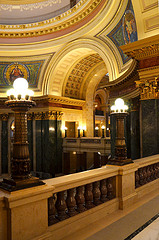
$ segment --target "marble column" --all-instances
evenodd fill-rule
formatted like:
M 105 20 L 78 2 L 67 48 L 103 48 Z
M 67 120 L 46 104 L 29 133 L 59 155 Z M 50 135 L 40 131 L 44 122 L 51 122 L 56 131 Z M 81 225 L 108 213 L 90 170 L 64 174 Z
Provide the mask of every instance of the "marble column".
M 1 136 L 1 170 L 2 174 L 8 173 L 8 114 L 3 114 L 1 115 L 2 119 Z
M 131 146 L 131 159 L 134 160 L 140 158 L 140 126 L 139 111 L 138 109 L 134 109 L 130 111 L 130 128 L 131 138 L 130 142 Z
M 141 116 L 142 126 L 141 124 L 142 130 L 141 129 L 142 137 L 142 157 L 145 157 L 153 155 L 159 153 L 159 99 L 150 99 L 146 100 L 142 100 L 141 103 Z
M 53 178 L 57 172 L 58 173 L 62 172 L 62 148 L 61 127 L 61 118 L 62 114 L 59 112 L 53 111 L 49 111 L 47 112 L 35 113 L 36 131 L 36 170 L 40 172 L 50 173 Z

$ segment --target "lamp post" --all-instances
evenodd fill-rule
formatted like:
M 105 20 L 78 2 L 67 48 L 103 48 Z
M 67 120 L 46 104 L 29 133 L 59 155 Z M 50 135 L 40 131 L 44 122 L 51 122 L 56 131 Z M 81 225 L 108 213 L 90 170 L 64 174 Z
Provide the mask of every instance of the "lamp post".
M 86 127 L 87 126 L 84 126 L 83 129 L 83 137 L 87 136 L 85 135 Z
M 119 165 L 121 166 L 127 164 L 132 163 L 134 162 L 130 159 L 127 159 L 127 150 L 124 133 L 124 122 L 128 113 L 127 114 L 128 106 L 124 105 L 124 101 L 120 98 L 118 98 L 117 100 L 116 98 L 115 104 L 111 108 L 112 113 L 110 114 L 114 114 L 116 118 L 116 130 L 115 149 L 115 154 L 114 158 L 109 161 L 108 164 Z
M 95 128 L 95 137 L 98 137 L 98 133 L 99 127 L 97 125 Z
M 80 133 L 81 127 L 80 126 L 76 129 L 78 129 L 78 138 L 80 138 Z
M 64 127 L 65 133 L 65 139 L 67 136 L 67 132 L 68 128 L 66 127 Z
M 101 126 L 102 132 L 102 138 L 104 138 L 104 134 L 105 126 L 103 125 Z
M 26 188 L 45 184 L 37 178 L 30 175 L 30 163 L 28 143 L 27 134 L 27 111 L 33 106 L 35 106 L 35 102 L 31 100 L 31 96 L 34 92 L 28 89 L 28 83 L 26 79 L 22 78 L 18 78 L 14 81 L 13 86 L 14 88 L 9 90 L 7 93 L 8 97 L 8 101 L 4 103 L 14 111 L 15 119 L 15 126 L 13 146 L 13 156 L 11 160 L 11 177 L 7 179 L 3 179 L 0 187 L 4 189 L 9 191 L 13 191 Z

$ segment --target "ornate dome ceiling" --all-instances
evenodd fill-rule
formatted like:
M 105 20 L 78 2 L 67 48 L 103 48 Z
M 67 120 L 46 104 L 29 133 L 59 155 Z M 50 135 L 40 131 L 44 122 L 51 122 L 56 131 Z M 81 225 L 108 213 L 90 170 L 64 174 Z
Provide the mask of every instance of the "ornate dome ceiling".
M 65 1 L 57 0 L 27 0 L 21 1 L 17 0 L 11 1 L 2 0 L 0 6 L 0 24 L 18 24 L 33 23 L 33 22 L 46 20 L 54 17 L 70 9 L 70 0 L 63 0 Z

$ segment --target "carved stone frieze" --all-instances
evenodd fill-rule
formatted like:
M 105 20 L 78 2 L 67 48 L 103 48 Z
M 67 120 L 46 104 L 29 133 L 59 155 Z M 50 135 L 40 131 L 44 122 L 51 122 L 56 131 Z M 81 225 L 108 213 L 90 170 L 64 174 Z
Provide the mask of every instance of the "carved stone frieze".
M 136 84 L 137 86 L 140 90 L 140 94 L 141 100 L 152 99 L 159 99 L 159 77 L 157 77 L 152 80 L 144 80 L 136 81 Z
M 0 117 L 0 119 L 3 121 L 7 121 L 9 117 L 9 114 L 3 113 L 5 114 L 1 114 Z

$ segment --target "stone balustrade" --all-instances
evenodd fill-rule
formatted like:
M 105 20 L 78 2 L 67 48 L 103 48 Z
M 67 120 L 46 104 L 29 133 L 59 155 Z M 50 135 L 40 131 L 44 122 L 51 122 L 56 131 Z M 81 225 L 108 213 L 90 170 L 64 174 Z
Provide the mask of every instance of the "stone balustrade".
M 10 239 L 15 240 L 20 240 L 55 239 L 59 240 L 69 236 L 79 230 L 87 226 L 88 227 L 95 221 L 100 221 L 105 217 L 120 209 L 130 208 L 133 205 L 141 200 L 143 202 L 151 199 L 159 194 L 159 155 L 156 155 L 136 160 L 133 163 L 122 166 L 114 166 L 109 165 L 88 171 L 81 172 L 60 177 L 45 180 L 45 185 L 22 190 L 9 193 L 0 189 L 0 223 L 0 239 L 6 240 Z M 11 239 L 7 237 L 11 235 Z
M 48 224 L 49 226 L 63 220 L 76 215 L 94 207 L 99 205 L 116 197 L 116 177 L 109 177 L 111 178 L 102 179 L 98 181 L 93 181 L 92 183 L 88 183 L 84 185 L 68 189 L 67 190 L 54 193 L 53 196 L 48 199 Z
M 111 142 L 110 138 L 93 137 L 93 138 L 86 137 L 82 137 L 80 138 L 64 138 L 63 141 L 63 150 L 64 152 L 69 151 L 86 152 L 99 152 L 102 154 L 104 154 L 109 155 L 111 152 Z
M 150 162 L 150 157 L 144 158 L 144 163 L 142 158 L 134 162 L 139 164 L 139 167 L 137 171 L 135 171 L 135 188 L 141 187 L 142 186 L 155 180 L 159 178 L 159 168 L 158 155 L 154 156 L 153 157 L 153 164 L 152 162 L 152 158 Z

